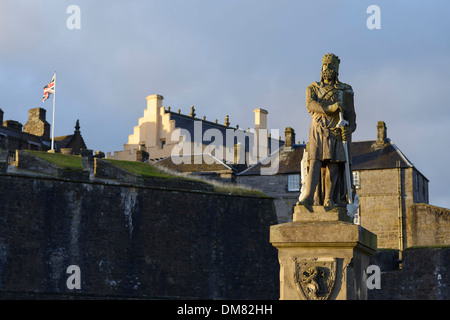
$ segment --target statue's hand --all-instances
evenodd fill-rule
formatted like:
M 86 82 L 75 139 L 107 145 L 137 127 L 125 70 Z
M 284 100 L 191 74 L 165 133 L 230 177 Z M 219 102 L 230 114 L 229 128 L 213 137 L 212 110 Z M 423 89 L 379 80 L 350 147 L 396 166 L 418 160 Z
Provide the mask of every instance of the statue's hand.
M 337 102 L 333 104 L 326 107 L 326 111 L 328 114 L 332 114 L 338 111 L 342 110 L 342 108 L 339 102 Z
M 348 126 L 344 126 L 342 127 L 341 128 L 341 136 L 343 141 L 348 141 L 351 137 L 351 131 L 349 127 Z

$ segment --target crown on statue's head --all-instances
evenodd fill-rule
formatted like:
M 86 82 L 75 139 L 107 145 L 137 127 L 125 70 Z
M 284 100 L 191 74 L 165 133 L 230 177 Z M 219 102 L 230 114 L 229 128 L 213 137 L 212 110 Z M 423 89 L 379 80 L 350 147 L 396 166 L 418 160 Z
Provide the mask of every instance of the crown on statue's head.
M 332 64 L 335 68 L 336 71 L 338 71 L 339 67 L 340 61 L 339 57 L 334 54 L 330 53 L 326 53 L 322 59 L 322 64 L 328 63 L 326 64 Z
M 326 53 L 322 59 L 323 64 L 324 63 L 326 62 L 331 63 L 329 62 L 334 63 L 340 64 L 340 60 L 339 57 L 332 53 Z

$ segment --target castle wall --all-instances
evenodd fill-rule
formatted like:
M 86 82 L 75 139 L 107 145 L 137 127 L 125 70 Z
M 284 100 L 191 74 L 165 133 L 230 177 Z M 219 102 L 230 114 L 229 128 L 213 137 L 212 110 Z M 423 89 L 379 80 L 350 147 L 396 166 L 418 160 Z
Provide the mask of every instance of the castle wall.
M 441 245 L 448 244 L 444 239 L 446 235 L 444 229 L 449 229 L 447 209 L 432 206 L 428 205 L 428 182 L 424 176 L 414 168 L 393 169 L 363 170 L 359 171 L 361 188 L 357 190 L 360 202 L 361 225 L 378 235 L 378 248 L 400 249 L 420 245 Z M 439 214 L 446 211 L 446 214 Z M 443 215 L 447 217 L 445 221 Z
M 300 191 L 294 191 L 292 192 L 288 191 L 288 175 L 282 174 L 276 175 L 249 175 L 237 176 L 237 180 L 238 184 L 258 189 L 275 198 L 274 201 L 277 213 L 278 222 L 280 223 L 291 222 L 293 217 L 294 207 L 299 198 Z
M 403 268 L 399 270 L 397 266 L 392 263 L 398 255 L 398 251 L 394 250 L 380 251 L 370 258 L 370 264 L 379 266 L 381 270 L 380 281 L 380 289 L 376 289 L 368 290 L 368 300 L 446 300 L 450 299 L 450 279 L 448 269 L 450 262 L 450 248 L 446 247 L 437 248 L 429 247 L 427 248 L 411 248 L 402 252 L 402 262 Z
M 414 204 L 407 208 L 406 215 L 406 241 L 407 247 L 419 246 L 450 245 L 450 210 L 448 209 L 420 203 L 421 204 Z
M 269 244 L 269 225 L 277 223 L 272 199 L 248 196 L 225 195 L 206 191 L 180 190 L 161 182 L 158 187 L 143 187 L 122 183 L 109 183 L 98 181 L 79 181 L 48 177 L 34 177 L 8 173 L 0 176 L 0 297 L 7 298 L 77 297 L 100 298 L 128 297 L 145 298 L 254 299 L 279 299 L 278 263 L 276 249 Z M 69 265 L 79 265 L 81 273 L 81 289 L 68 289 L 66 283 L 69 276 L 66 272 Z
M 359 171 L 361 188 L 356 190 L 360 200 L 360 223 L 363 227 L 376 234 L 378 238 L 378 248 L 387 248 L 400 249 L 400 228 L 402 228 L 399 218 L 399 210 L 404 211 L 405 206 L 405 202 L 412 202 L 412 196 L 407 187 L 405 192 L 404 175 L 405 170 L 402 170 L 403 174 L 402 180 L 403 182 L 403 188 L 404 200 L 399 208 L 400 203 L 399 198 L 398 169 L 373 170 L 363 170 Z

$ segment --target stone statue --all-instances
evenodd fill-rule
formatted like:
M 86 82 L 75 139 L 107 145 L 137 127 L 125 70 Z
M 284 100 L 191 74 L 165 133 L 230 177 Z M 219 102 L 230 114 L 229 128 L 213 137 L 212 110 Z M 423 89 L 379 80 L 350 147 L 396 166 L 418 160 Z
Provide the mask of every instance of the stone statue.
M 308 86 L 306 92 L 306 107 L 312 118 L 308 141 L 305 152 L 307 166 L 301 168 L 307 167 L 307 174 L 302 173 L 302 178 L 306 178 L 299 199 L 299 205 L 346 206 L 347 189 L 345 175 L 345 166 L 346 158 L 343 140 L 347 142 L 349 165 L 351 161 L 351 134 L 356 130 L 356 115 L 354 109 L 353 91 L 351 86 L 338 80 L 338 75 L 340 59 L 335 55 L 329 53 L 323 56 L 322 63 L 321 80 Z M 342 126 L 342 119 L 346 119 L 346 125 Z M 351 170 L 347 174 L 351 175 Z

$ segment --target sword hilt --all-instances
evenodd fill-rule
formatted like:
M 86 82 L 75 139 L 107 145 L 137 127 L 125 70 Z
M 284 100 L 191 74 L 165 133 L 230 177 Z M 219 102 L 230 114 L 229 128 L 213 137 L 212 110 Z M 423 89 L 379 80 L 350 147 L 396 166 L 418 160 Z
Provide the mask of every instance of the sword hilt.
M 341 133 L 342 132 L 345 130 L 345 126 L 348 126 L 349 124 L 349 122 L 343 118 L 343 113 L 341 110 L 339 113 L 339 121 L 336 127 L 341 129 Z M 346 141 L 345 136 L 341 134 L 343 142 L 344 141 Z

